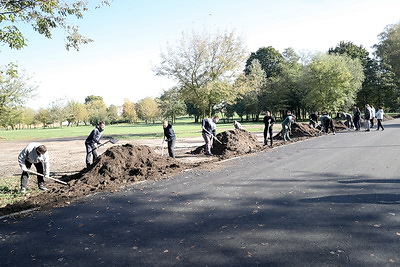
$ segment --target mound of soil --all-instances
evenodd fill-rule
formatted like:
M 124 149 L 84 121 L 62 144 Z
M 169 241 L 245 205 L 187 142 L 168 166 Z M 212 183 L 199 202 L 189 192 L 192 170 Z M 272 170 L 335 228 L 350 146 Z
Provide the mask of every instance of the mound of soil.
M 312 127 L 308 124 L 304 123 L 292 123 L 291 126 L 291 130 L 290 137 L 292 138 L 296 138 L 313 137 L 318 135 L 319 131 L 318 129 Z M 281 131 L 273 137 L 273 139 L 280 140 L 284 139 L 283 138 L 282 135 L 282 131 Z
M 119 146 L 113 146 L 97 158 L 97 160 L 88 168 L 74 175 L 61 177 L 61 180 L 68 182 L 70 186 L 66 186 L 61 184 L 49 184 L 50 190 L 36 195 L 29 196 L 24 200 L 0 209 L 0 215 L 8 214 L 37 207 L 59 207 L 67 205 L 75 199 L 91 194 L 104 191 L 111 192 L 116 191 L 123 187 L 138 181 L 147 180 L 156 180 L 165 178 L 178 172 L 183 169 L 192 167 L 191 165 L 179 162 L 172 158 L 161 157 L 148 146 L 126 144 Z
M 256 136 L 249 132 L 245 130 L 240 130 L 237 129 L 225 131 L 216 135 L 216 137 L 221 143 L 214 140 L 213 147 L 211 151 L 214 155 L 218 155 L 222 158 L 228 158 L 253 152 L 260 151 L 263 147 L 258 141 Z M 205 145 L 203 145 L 190 152 L 193 154 L 205 154 Z

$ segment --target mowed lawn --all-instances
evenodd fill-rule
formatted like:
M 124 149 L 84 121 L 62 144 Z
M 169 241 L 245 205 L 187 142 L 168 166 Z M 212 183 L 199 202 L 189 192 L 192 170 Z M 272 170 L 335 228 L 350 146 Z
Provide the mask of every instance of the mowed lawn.
M 46 139 L 57 138 L 80 137 L 89 135 L 94 126 L 87 125 L 89 126 L 57 127 L 50 127 L 44 128 L 40 127 L 32 129 L 6 130 L 0 130 L 0 142 L 9 141 L 26 141 Z M 129 124 L 122 124 L 106 125 L 106 128 L 102 136 L 118 136 L 119 139 L 133 139 L 156 138 L 162 138 L 163 134 L 163 130 L 161 122 L 151 123 L 146 124 L 144 122 Z M 193 118 L 182 118 L 177 120 L 173 127 L 174 130 L 178 138 L 193 137 L 201 136 L 201 124 L 193 122 Z M 246 130 L 253 132 L 258 132 L 263 131 L 264 126 L 262 122 L 243 122 L 242 125 Z M 233 122 L 225 123 L 221 119 L 217 126 L 217 133 L 227 130 L 233 129 Z

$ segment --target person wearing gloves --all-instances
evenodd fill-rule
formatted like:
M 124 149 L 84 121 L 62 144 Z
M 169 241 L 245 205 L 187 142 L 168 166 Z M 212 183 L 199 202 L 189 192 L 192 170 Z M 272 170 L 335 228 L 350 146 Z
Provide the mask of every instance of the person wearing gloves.
M 219 116 L 214 116 L 214 118 L 213 119 L 207 118 L 203 119 L 202 124 L 202 134 L 203 138 L 205 141 L 205 154 L 208 156 L 212 156 L 211 150 L 213 143 L 213 139 L 216 135 L 216 124 L 219 120 Z
M 170 157 L 175 158 L 174 151 L 176 136 L 173 129 L 171 124 L 167 123 L 169 122 L 165 120 L 163 121 L 164 137 L 168 144 L 168 152 Z
M 21 193 L 26 193 L 29 175 L 29 170 L 33 164 L 35 165 L 37 172 L 41 174 L 46 176 L 50 176 L 49 161 L 49 157 L 46 146 L 42 145 L 38 143 L 30 143 L 21 151 L 18 157 L 18 162 L 22 170 L 21 181 Z M 38 186 L 40 190 L 47 190 L 44 184 L 44 177 L 40 175 L 37 175 Z
M 100 122 L 91 132 L 90 134 L 85 141 L 86 153 L 86 166 L 89 167 L 91 163 L 90 164 L 91 159 L 91 155 L 93 155 L 93 163 L 95 160 L 98 156 L 96 144 L 99 145 L 101 144 L 100 141 L 103 132 L 105 128 L 105 124 L 104 122 Z

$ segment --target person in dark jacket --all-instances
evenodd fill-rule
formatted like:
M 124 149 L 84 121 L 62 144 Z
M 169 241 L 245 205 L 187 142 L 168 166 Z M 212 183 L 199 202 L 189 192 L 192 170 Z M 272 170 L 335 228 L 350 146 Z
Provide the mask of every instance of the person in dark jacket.
M 334 127 L 332 118 L 326 113 L 323 113 L 321 117 L 320 116 L 321 125 L 321 127 L 322 125 L 326 135 L 327 134 L 329 133 L 329 128 L 330 128 L 334 136 L 336 133 L 335 134 L 335 129 Z
M 93 155 L 93 163 L 98 156 L 96 144 L 100 146 L 100 140 L 103 132 L 105 128 L 105 124 L 104 122 L 100 122 L 91 132 L 90 134 L 85 141 L 86 153 L 87 151 L 86 158 L 86 166 L 89 167 L 91 163 L 90 164 L 91 159 L 91 155 Z
M 309 116 L 309 125 L 313 127 L 314 128 L 316 128 L 318 125 L 318 119 L 319 117 L 315 111 L 313 114 L 312 112 Z
M 168 144 L 168 152 L 170 157 L 175 158 L 174 151 L 176 136 L 173 129 L 171 124 L 167 123 L 169 122 L 165 120 L 163 121 L 164 137 Z
M 361 127 L 361 112 L 359 108 L 355 106 L 354 107 L 353 122 L 354 122 L 355 130 L 355 131 L 359 131 Z
M 263 120 L 264 122 L 264 134 L 263 132 L 264 139 L 264 145 L 268 145 L 268 136 L 269 134 L 270 142 L 270 146 L 272 146 L 273 142 L 273 127 L 275 122 L 275 118 L 271 114 L 268 110 L 265 115 Z

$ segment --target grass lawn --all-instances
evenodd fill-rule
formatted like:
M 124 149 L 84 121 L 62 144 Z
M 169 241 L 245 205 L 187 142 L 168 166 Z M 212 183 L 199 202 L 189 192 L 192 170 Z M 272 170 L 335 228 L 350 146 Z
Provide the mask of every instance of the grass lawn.
M 75 137 L 82 137 L 82 139 L 89 135 L 94 126 L 75 126 L 73 127 L 55 127 L 30 129 L 8 130 L 0 130 L 0 141 L 28 141 L 54 138 Z M 130 124 L 106 125 L 106 128 L 102 136 L 118 136 L 119 139 L 132 139 L 155 138 L 162 138 L 163 134 L 163 130 L 161 122 L 147 124 L 140 122 L 141 123 Z M 181 118 L 172 126 L 178 138 L 201 136 L 201 123 L 194 123 L 192 118 Z M 241 125 L 247 130 L 253 132 L 263 131 L 264 126 L 262 122 L 245 122 Z M 217 126 L 217 132 L 233 129 L 233 125 L 231 122 L 227 123 L 223 123 L 221 119 Z M 280 126 L 279 123 L 276 127 Z
M 19 193 L 20 179 L 19 177 L 4 177 L 6 178 L 1 178 L 0 193 L 0 207 L 3 207 L 9 204 L 16 202 L 24 198 L 24 196 L 23 195 Z

